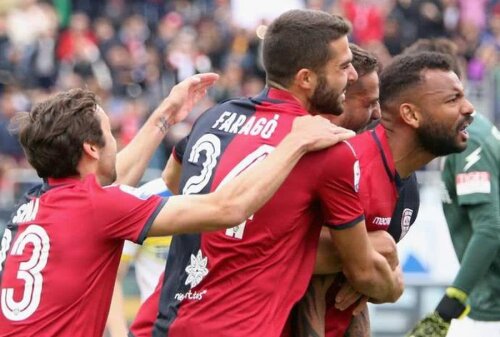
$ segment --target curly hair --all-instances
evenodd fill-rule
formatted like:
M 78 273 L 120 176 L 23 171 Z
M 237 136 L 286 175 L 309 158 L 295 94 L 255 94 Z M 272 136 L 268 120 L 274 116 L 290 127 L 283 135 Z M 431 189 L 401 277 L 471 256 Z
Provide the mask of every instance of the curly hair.
M 399 97 L 402 94 L 422 83 L 423 79 L 422 72 L 427 69 L 434 70 L 453 71 L 453 60 L 447 55 L 435 52 L 422 52 L 418 53 L 401 55 L 394 58 L 391 64 L 386 67 L 382 72 L 380 76 L 380 103 L 382 108 L 387 107 L 388 102 Z

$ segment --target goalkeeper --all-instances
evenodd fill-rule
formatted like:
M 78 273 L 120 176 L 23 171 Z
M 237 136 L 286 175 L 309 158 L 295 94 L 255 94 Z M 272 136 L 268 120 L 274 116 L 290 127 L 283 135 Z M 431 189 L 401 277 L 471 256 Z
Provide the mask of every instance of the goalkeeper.
M 420 321 L 408 336 L 415 337 L 437 337 L 441 336 L 456 337 L 493 337 L 500 336 L 500 193 L 499 185 L 500 165 L 500 132 L 483 116 L 476 112 L 474 121 L 468 129 L 469 137 L 468 147 L 464 152 L 450 155 L 445 158 L 442 176 L 446 191 L 443 196 L 443 208 L 456 254 L 460 262 L 460 269 L 454 280 L 433 312 Z M 439 46 L 446 41 L 421 41 L 418 49 L 423 50 L 427 44 Z

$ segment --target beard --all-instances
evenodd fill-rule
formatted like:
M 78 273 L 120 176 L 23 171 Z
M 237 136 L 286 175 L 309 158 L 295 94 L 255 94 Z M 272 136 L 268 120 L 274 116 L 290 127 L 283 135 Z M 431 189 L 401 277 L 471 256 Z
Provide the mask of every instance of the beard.
M 417 136 L 421 146 L 428 152 L 436 156 L 441 156 L 464 151 L 467 143 L 463 144 L 457 140 L 457 136 L 465 121 L 469 120 L 469 118 L 465 118 L 459 122 L 457 126 L 453 128 L 446 127 L 433 119 L 429 119 L 422 127 L 416 129 Z
M 338 116 L 343 113 L 343 103 L 341 100 L 341 96 L 342 92 L 337 93 L 330 87 L 329 87 L 325 75 L 319 75 L 318 80 L 318 84 L 314 91 L 312 96 L 310 99 L 310 104 L 313 111 L 320 114 L 330 114 Z

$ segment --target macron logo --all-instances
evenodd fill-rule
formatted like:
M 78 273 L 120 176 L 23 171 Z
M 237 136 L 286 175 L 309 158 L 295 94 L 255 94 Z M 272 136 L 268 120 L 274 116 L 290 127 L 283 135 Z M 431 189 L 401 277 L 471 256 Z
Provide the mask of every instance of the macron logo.
M 464 167 L 464 171 L 466 171 L 476 163 L 480 160 L 480 154 L 483 148 L 479 147 L 470 154 L 465 158 L 466 164 Z

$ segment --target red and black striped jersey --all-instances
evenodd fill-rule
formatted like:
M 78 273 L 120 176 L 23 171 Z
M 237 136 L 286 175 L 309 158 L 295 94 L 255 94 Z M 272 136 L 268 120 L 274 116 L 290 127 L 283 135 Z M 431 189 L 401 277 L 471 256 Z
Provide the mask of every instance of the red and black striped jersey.
M 157 319 L 153 331 L 153 336 L 187 337 L 196 336 L 279 336 L 292 307 L 303 295 L 313 271 L 319 232 L 324 222 L 340 229 L 355 225 L 364 219 L 357 191 L 352 186 L 356 177 L 355 158 L 344 161 L 332 148 L 306 155 L 297 165 L 282 186 L 268 203 L 245 222 L 233 228 L 208 233 L 174 236 L 170 249 Z M 256 162 L 266 157 L 290 131 L 295 118 L 308 113 L 289 92 L 275 89 L 265 89 L 258 97 L 230 100 L 206 111 L 196 122 L 182 152 L 175 151 L 177 158 L 182 159 L 182 173 L 180 191 L 185 194 L 211 192 Z M 130 332 L 134 336 L 134 324 Z

